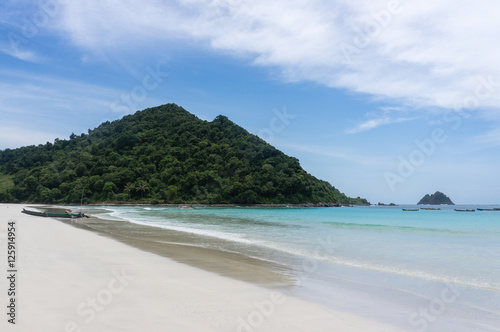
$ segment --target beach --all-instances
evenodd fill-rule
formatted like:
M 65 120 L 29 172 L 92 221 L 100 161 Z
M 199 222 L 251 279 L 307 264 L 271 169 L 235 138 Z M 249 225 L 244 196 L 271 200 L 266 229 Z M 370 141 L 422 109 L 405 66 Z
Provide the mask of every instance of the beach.
M 23 205 L 1 203 L 0 250 L 1 271 L 0 298 L 4 312 L 0 324 L 2 331 L 241 331 L 386 331 L 404 331 L 398 328 L 347 312 L 335 311 L 319 304 L 290 296 L 270 283 L 265 286 L 228 277 L 215 272 L 203 270 L 153 253 L 138 249 L 105 236 L 66 224 L 56 219 L 35 217 L 22 214 Z M 15 255 L 14 269 L 8 266 L 8 229 L 14 227 Z M 15 294 L 8 294 L 12 286 L 9 277 L 13 277 Z M 7 307 L 11 302 L 15 303 L 14 312 Z

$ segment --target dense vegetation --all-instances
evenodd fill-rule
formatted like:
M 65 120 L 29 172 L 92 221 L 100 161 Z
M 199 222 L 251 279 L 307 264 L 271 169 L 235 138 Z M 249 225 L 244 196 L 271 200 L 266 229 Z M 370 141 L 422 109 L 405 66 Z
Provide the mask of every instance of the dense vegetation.
M 441 192 L 438 191 L 431 195 L 428 194 L 423 197 L 418 203 L 418 205 L 424 204 L 427 205 L 454 205 L 450 198 Z
M 353 204 L 367 204 L 366 200 L 349 198 L 328 183 L 317 179 L 303 170 L 297 159 L 286 155 L 232 122 L 225 116 L 218 116 L 211 122 L 203 121 L 176 105 L 170 104 L 138 112 L 113 122 L 105 122 L 97 128 L 79 136 L 72 134 L 69 140 L 56 139 L 54 143 L 0 151 L 0 202 L 79 203 L 82 198 L 84 203 L 113 202 L 184 203 L 207 203 L 211 204 L 230 203 L 244 204 L 263 203 L 306 203 L 333 202 Z

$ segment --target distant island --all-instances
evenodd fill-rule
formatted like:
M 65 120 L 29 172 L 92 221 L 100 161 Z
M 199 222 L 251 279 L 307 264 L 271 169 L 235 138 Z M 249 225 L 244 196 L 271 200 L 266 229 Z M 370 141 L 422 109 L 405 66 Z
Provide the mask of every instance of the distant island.
M 379 202 L 377 205 L 380 206 L 399 206 L 394 203 L 387 204 Z
M 370 204 L 364 198 L 349 198 L 329 183 L 318 179 L 304 170 L 297 159 L 286 155 L 255 135 L 251 134 L 221 114 L 212 121 L 202 120 L 175 104 L 168 104 L 137 112 L 112 122 L 106 122 L 85 134 L 78 135 L 72 134 L 69 140 L 56 139 L 54 143 L 48 142 L 44 144 L 0 151 L 0 202 L 55 203 L 59 204 L 72 203 L 97 204 L 101 203 L 130 204 L 231 204 L 235 205 L 270 204 L 305 204 L 309 206 L 337 206 L 347 204 Z
M 435 193 L 431 195 L 427 194 L 416 204 L 420 205 L 455 205 L 448 196 L 439 191 L 436 191 Z

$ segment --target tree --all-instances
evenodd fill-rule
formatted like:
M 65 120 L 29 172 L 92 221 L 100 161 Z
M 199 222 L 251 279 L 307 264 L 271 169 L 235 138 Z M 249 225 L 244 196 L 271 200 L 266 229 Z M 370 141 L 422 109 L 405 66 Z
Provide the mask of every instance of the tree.
M 33 176 L 29 176 L 25 179 L 24 183 L 26 187 L 26 190 L 28 194 L 33 194 L 36 190 L 39 184 L 37 179 Z
M 107 199 L 112 199 L 115 194 L 117 190 L 117 189 L 116 185 L 112 182 L 106 182 L 104 185 L 103 189 L 103 193 Z
M 53 195 L 51 190 L 47 188 L 45 188 L 41 191 L 40 196 L 40 197 L 43 203 L 47 204 L 49 203 L 53 203 Z
M 240 194 L 233 200 L 238 203 L 248 204 L 252 204 L 259 203 L 259 198 L 257 194 L 252 190 L 248 190 L 243 193 Z
M 141 199 L 145 198 L 144 197 L 144 193 L 149 189 L 146 183 L 142 181 L 136 184 L 136 191 L 140 192 L 141 194 Z
M 170 202 L 174 201 L 177 196 L 178 190 L 178 189 L 175 185 L 171 185 L 167 187 L 167 198 Z
M 136 189 L 136 188 L 133 184 L 129 183 L 124 187 L 124 191 L 128 192 L 128 196 L 130 200 L 131 198 L 131 191 Z

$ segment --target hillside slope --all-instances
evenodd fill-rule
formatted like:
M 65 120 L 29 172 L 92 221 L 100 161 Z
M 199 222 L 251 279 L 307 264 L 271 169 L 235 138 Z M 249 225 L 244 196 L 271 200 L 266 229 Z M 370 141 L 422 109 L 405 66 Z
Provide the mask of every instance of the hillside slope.
M 320 202 L 362 204 L 367 202 L 361 199 L 351 199 L 326 182 L 317 179 L 303 170 L 297 159 L 286 155 L 232 122 L 225 116 L 218 116 L 211 122 L 201 120 L 175 104 L 169 104 L 137 112 L 116 121 L 103 123 L 97 128 L 79 136 L 71 135 L 70 140 L 60 140 L 42 145 L 0 151 L 0 176 L 10 179 L 9 187 L 0 192 L 0 201 L 8 202 L 65 203 L 78 203 L 82 198 L 85 203 L 120 202 L 235 204 L 279 204 L 316 203 Z

